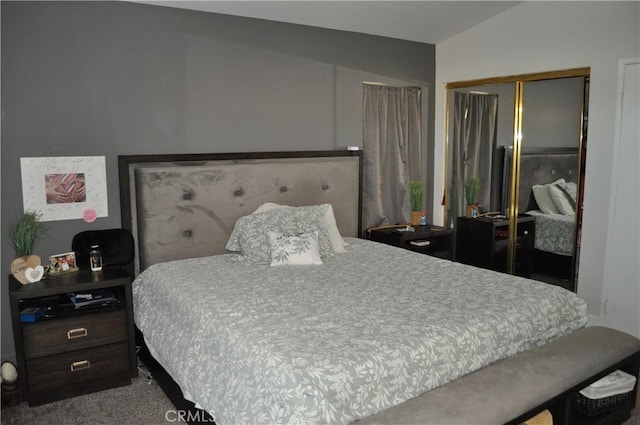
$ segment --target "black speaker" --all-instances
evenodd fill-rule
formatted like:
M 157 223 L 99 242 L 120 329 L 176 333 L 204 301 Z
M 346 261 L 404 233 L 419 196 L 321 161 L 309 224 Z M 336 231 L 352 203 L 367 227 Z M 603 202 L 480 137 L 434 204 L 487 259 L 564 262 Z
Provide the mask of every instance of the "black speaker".
M 76 259 L 77 263 L 80 268 L 89 268 L 89 252 L 94 245 L 98 245 L 102 255 L 103 267 L 116 266 L 127 268 L 131 265 L 134 259 L 134 242 L 132 234 L 127 229 L 106 229 L 104 230 L 93 230 L 81 232 L 75 235 L 72 241 L 72 249 L 76 254 Z

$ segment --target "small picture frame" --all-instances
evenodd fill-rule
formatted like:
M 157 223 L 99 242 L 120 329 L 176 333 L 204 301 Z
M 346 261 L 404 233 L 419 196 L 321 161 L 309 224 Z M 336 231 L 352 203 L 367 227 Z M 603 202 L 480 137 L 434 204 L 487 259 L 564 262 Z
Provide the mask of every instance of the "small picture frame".
M 55 275 L 77 271 L 79 270 L 77 265 L 75 252 L 71 252 L 63 253 L 50 256 L 49 275 Z

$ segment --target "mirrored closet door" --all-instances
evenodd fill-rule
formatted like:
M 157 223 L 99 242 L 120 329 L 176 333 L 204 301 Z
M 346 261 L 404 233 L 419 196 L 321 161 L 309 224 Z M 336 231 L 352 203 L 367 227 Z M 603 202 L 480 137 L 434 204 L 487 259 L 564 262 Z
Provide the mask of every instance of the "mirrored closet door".
M 445 210 L 446 225 L 456 231 L 455 260 L 462 262 L 553 283 L 575 291 L 576 273 L 579 254 L 579 231 L 581 223 L 581 194 L 584 177 L 584 158 L 586 140 L 589 68 L 479 80 L 447 84 L 447 152 Z

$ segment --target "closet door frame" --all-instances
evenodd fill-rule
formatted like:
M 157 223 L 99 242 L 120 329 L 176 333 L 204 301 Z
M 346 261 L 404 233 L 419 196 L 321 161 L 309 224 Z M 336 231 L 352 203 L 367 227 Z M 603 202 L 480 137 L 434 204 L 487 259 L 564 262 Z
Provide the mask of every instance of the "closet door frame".
M 639 134 L 624 133 L 634 128 L 639 133 L 638 125 L 631 125 L 624 119 L 636 117 L 635 111 L 625 111 L 625 107 L 638 108 L 637 77 L 632 77 L 626 72 L 633 67 L 636 72 L 640 64 L 640 57 L 619 60 L 615 132 L 613 144 L 613 161 L 607 234 L 607 245 L 604 270 L 603 302 L 600 310 L 603 324 L 640 337 L 640 272 L 637 262 L 640 235 L 629 228 L 633 224 L 637 225 L 637 199 L 628 198 L 624 196 L 635 190 L 635 196 L 638 196 L 637 180 L 623 178 L 632 170 L 637 171 L 637 166 L 625 167 L 622 163 L 626 161 L 633 163 L 633 155 L 628 152 Z M 636 87 L 625 85 L 630 82 L 635 83 Z M 633 200 L 636 208 L 628 201 Z

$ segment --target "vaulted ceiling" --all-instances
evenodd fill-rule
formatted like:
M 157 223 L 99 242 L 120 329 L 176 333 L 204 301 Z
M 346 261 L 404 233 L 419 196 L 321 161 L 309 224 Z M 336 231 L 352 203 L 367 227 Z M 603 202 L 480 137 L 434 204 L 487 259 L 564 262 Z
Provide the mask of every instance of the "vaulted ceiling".
M 135 1 L 141 3 L 195 10 L 276 21 L 383 36 L 432 44 L 438 44 L 520 3 L 519 1 Z

